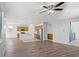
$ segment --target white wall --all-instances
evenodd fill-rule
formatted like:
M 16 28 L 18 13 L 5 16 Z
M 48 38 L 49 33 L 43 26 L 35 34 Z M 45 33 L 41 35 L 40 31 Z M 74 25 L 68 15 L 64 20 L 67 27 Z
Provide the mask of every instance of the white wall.
M 5 22 L 4 16 L 4 12 L 0 12 L 0 32 L 1 30 L 0 35 L 1 33 L 0 38 L 0 57 L 3 57 L 5 52 L 5 31 L 3 27 Z M 1 20 L 2 20 L 2 21 L 1 22 Z
M 68 20 L 64 20 L 58 19 L 60 20 L 54 19 L 56 20 L 51 20 L 51 24 L 50 22 L 51 26 L 50 27 L 49 25 L 48 32 L 53 34 L 53 41 L 56 42 L 66 44 L 68 44 L 69 38 L 69 32 L 70 24 Z
M 6 27 L 6 38 L 16 38 L 17 37 L 17 33 L 16 28 L 17 24 L 7 24 Z M 8 26 L 12 26 L 13 27 L 11 31 L 8 27 Z
M 75 22 L 71 22 L 72 30 L 72 31 L 76 34 L 75 39 L 79 39 L 79 21 Z

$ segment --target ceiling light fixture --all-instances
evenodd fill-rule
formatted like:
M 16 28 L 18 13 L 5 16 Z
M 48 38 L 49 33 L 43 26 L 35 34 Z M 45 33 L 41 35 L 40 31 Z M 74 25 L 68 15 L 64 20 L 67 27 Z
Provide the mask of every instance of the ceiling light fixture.
M 43 8 L 47 9 L 42 11 L 39 13 L 47 12 L 48 14 L 49 15 L 53 13 L 55 12 L 53 11 L 62 11 L 64 9 L 62 8 L 56 8 L 62 5 L 63 4 L 65 3 L 63 2 L 61 2 L 55 5 L 53 4 L 46 5 L 48 6 L 43 6 Z
M 55 12 L 53 10 L 49 10 L 48 12 L 48 16 L 50 14 L 52 14 Z
M 50 13 L 54 13 L 54 11 L 52 10 L 49 11 Z

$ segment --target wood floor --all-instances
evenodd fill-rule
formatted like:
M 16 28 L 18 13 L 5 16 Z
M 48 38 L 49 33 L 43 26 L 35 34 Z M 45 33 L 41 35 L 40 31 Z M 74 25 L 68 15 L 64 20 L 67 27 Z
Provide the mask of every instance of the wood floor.
M 6 48 L 5 57 L 79 57 L 79 47 L 71 46 L 63 44 L 56 43 L 49 41 L 41 41 L 31 42 L 25 43 L 27 42 L 23 42 L 19 40 L 13 39 L 7 39 L 6 42 Z
M 71 44 L 71 45 L 79 47 L 79 39 L 76 39 L 72 41 Z

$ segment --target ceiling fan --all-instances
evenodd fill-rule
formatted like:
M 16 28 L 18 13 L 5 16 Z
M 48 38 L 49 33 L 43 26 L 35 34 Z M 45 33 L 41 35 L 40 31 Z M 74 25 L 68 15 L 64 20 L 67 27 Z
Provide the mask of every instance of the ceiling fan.
M 42 7 L 46 9 L 46 10 L 39 12 L 41 13 L 48 12 L 48 16 L 49 15 L 53 13 L 55 12 L 53 11 L 62 11 L 64 9 L 60 8 L 57 8 L 63 4 L 65 3 L 63 2 L 61 2 L 55 5 L 51 5 L 45 6 Z

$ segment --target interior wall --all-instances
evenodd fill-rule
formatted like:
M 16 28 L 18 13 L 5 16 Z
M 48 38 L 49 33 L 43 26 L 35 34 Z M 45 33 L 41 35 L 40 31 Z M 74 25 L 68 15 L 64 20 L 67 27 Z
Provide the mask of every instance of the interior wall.
M 2 56 L 2 51 L 3 47 L 1 35 L 2 27 L 2 16 L 0 11 L 0 56 Z
M 76 22 L 71 22 L 72 31 L 75 33 L 75 39 L 79 39 L 79 21 L 74 21 Z
M 5 32 L 3 27 L 5 23 L 4 19 L 5 21 L 4 16 L 4 12 L 1 12 L 0 10 L 0 57 L 4 57 L 5 47 Z
M 51 20 L 50 25 L 52 25 L 48 27 L 48 32 L 53 34 L 53 41 L 56 42 L 66 44 L 70 43 L 69 42 L 69 35 L 70 23 L 68 20 L 58 19 L 54 19 L 56 20 Z
M 17 24 L 7 24 L 6 27 L 6 38 L 16 38 L 17 37 L 17 33 L 16 28 Z M 9 26 L 12 26 L 12 30 L 9 29 Z

